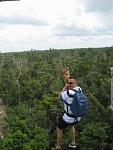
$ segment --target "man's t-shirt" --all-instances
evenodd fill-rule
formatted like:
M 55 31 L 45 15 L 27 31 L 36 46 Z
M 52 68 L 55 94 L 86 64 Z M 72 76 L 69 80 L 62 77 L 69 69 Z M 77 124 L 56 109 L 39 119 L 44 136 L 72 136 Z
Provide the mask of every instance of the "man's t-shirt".
M 67 91 L 62 92 L 60 96 L 61 101 L 65 102 L 64 103 L 64 109 L 66 113 L 67 111 L 68 108 L 68 112 L 71 116 L 72 112 L 69 105 L 68 105 L 65 103 L 71 104 L 73 100 L 73 97 L 72 96 L 76 93 L 72 90 L 67 90 L 69 91 L 65 90 Z M 80 121 L 81 117 L 77 117 L 77 120 L 76 119 L 76 118 L 68 116 L 65 112 L 64 114 L 63 116 L 63 120 L 67 122 L 68 123 L 72 123 L 76 122 L 76 121 Z M 78 86 L 74 87 L 73 89 L 77 90 L 81 90 L 82 92 L 82 89 Z

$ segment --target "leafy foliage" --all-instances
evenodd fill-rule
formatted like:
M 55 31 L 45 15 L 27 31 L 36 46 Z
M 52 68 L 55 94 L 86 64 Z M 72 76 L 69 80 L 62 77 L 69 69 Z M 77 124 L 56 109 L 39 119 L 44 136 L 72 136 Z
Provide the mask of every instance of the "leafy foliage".
M 113 64 L 113 47 L 107 48 L 108 47 L 104 48 L 71 49 L 61 50 L 57 50 L 51 49 L 47 51 L 38 51 L 7 53 L 0 53 L 0 97 L 4 100 L 7 110 L 7 117 L 4 130 L 4 138 L 0 140 L 0 149 L 5 150 L 48 150 L 55 146 L 56 138 L 56 125 L 58 117 L 62 114 L 63 110 L 63 106 L 58 97 L 60 91 L 65 83 L 62 77 L 61 70 L 64 67 L 69 67 L 71 74 L 77 78 L 79 84 L 82 88 L 88 97 L 89 101 L 89 113 L 87 117 L 82 120 L 80 124 L 76 125 L 77 132 L 77 138 L 78 148 L 81 150 L 107 150 L 105 149 L 113 150 L 113 137 L 111 134 L 113 131 L 113 113 L 109 110 L 110 100 L 110 89 L 111 79 L 110 68 Z M 69 142 L 68 129 L 64 132 L 64 139 L 62 144 L 65 150 L 68 150 L 67 146 Z

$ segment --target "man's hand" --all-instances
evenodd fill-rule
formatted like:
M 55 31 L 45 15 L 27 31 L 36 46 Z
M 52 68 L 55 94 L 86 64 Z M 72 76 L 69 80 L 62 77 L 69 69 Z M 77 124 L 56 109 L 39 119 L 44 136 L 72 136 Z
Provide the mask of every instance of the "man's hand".
M 67 80 L 70 78 L 70 75 L 68 67 L 67 67 L 62 70 L 63 76 L 64 79 Z
M 67 88 L 68 84 L 66 82 L 66 84 L 62 90 L 61 91 L 59 95 L 59 97 L 62 93 L 63 92 L 67 90 Z

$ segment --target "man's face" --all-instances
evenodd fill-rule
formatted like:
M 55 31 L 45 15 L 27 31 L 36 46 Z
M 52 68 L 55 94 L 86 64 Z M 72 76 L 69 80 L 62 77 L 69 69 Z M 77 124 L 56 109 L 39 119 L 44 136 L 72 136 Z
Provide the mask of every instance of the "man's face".
M 68 79 L 67 83 L 68 85 L 67 84 L 68 89 L 73 89 L 76 85 L 77 87 L 77 83 L 75 79 Z

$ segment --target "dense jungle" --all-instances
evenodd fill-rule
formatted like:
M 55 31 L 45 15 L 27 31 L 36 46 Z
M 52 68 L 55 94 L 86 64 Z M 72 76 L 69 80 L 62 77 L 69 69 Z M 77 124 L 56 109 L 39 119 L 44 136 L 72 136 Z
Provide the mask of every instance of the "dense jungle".
M 58 97 L 59 93 L 65 84 L 65 82 L 62 76 L 62 68 L 69 67 L 70 73 L 78 80 L 78 84 L 83 90 L 86 95 L 87 95 L 89 104 L 89 110 L 88 114 L 80 123 L 75 125 L 76 131 L 77 150 L 113 150 L 113 113 L 110 108 L 111 90 L 111 72 L 110 67 L 113 67 L 113 47 L 106 47 L 102 48 L 97 48 L 63 49 L 35 50 L 20 52 L 0 53 L 0 98 L 3 102 L 5 107 L 6 116 L 4 118 L 0 118 L 1 131 L 4 137 L 0 139 L 0 150 L 51 150 L 52 147 L 55 147 L 56 141 L 56 124 L 59 117 L 63 112 L 63 104 Z M 64 132 L 62 143 L 63 150 L 69 150 L 67 146 L 70 142 L 69 131 L 68 127 Z

